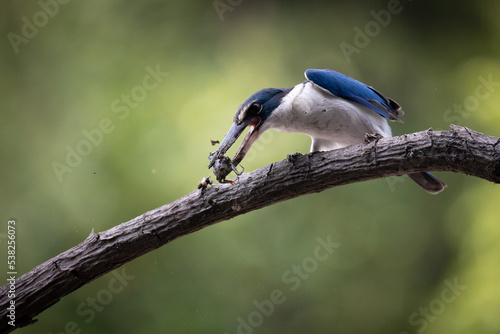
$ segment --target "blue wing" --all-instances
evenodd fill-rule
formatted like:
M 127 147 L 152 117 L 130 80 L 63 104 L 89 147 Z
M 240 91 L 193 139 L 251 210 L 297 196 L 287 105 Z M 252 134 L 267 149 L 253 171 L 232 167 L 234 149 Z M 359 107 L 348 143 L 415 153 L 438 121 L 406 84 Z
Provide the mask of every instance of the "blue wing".
M 382 116 L 390 120 L 396 120 L 402 122 L 399 117 L 404 114 L 398 103 L 393 100 L 386 97 L 373 88 L 362 83 L 356 80 L 335 71 L 326 69 L 307 69 L 305 73 L 306 78 L 323 89 L 336 96 L 356 102 L 376 112 Z

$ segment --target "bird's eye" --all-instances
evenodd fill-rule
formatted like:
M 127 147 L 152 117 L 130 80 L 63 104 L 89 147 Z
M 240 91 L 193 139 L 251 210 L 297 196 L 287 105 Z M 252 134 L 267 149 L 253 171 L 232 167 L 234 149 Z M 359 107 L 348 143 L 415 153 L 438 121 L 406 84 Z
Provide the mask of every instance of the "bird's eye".
M 254 102 L 248 107 L 247 114 L 251 116 L 256 116 L 260 114 L 262 110 L 262 106 L 260 103 Z
M 257 102 L 254 102 L 241 111 L 238 111 L 235 121 L 238 125 L 240 124 L 246 119 L 250 120 L 257 116 L 260 116 L 262 112 L 262 104 L 261 104 Z

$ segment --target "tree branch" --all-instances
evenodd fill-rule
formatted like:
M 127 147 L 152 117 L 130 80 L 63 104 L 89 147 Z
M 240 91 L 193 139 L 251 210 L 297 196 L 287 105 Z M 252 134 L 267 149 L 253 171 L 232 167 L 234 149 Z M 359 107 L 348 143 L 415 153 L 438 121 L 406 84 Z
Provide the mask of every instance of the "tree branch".
M 367 143 L 327 152 L 318 152 L 305 155 L 297 154 L 239 177 L 235 185 L 221 184 L 193 192 L 171 203 L 145 213 L 129 221 L 97 234 L 93 232 L 83 242 L 36 267 L 16 280 L 16 327 L 9 326 L 6 322 L 10 300 L 8 296 L 9 284 L 0 288 L 0 332 L 5 333 L 34 322 L 33 318 L 71 292 L 126 263 L 175 239 L 211 225 L 272 204 L 309 193 L 318 192 L 337 186 L 373 179 L 422 171 L 450 171 L 472 175 L 496 183 L 500 183 L 500 138 L 492 137 L 461 127 L 452 126 L 452 131 L 435 131 L 429 130 L 397 137 L 380 139 Z

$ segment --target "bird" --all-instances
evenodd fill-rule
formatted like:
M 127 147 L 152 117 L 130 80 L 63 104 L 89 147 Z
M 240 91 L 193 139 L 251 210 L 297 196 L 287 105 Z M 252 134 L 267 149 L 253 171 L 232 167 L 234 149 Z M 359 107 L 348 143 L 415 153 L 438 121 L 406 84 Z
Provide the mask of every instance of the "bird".
M 211 154 L 209 168 L 213 167 L 216 159 L 222 157 L 240 136 L 245 129 L 250 129 L 231 163 L 236 166 L 240 163 L 254 142 L 267 130 L 274 129 L 282 132 L 307 134 L 312 140 L 310 152 L 333 150 L 364 142 L 367 135 L 375 135 L 381 137 L 393 137 L 388 121 L 402 122 L 401 117 L 404 113 L 401 106 L 372 87 L 336 71 L 329 69 L 306 69 L 305 74 L 306 80 L 290 88 L 264 88 L 253 94 L 240 105 L 234 117 L 232 125 L 216 151 Z M 429 172 L 408 173 L 409 177 L 430 194 L 437 194 L 443 190 L 447 185 Z

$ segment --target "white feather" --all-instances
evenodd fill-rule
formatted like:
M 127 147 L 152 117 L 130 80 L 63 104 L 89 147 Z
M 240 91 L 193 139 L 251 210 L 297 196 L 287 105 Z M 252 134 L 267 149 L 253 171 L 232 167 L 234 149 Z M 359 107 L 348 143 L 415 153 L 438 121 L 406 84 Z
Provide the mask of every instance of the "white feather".
M 391 137 L 392 133 L 386 119 L 374 111 L 354 102 L 334 96 L 308 80 L 294 87 L 283 99 L 282 102 L 272 113 L 262 126 L 262 132 L 268 129 L 276 129 L 283 132 L 304 133 L 312 138 L 311 151 L 326 151 L 364 142 L 365 134 L 379 134 L 384 137 Z

